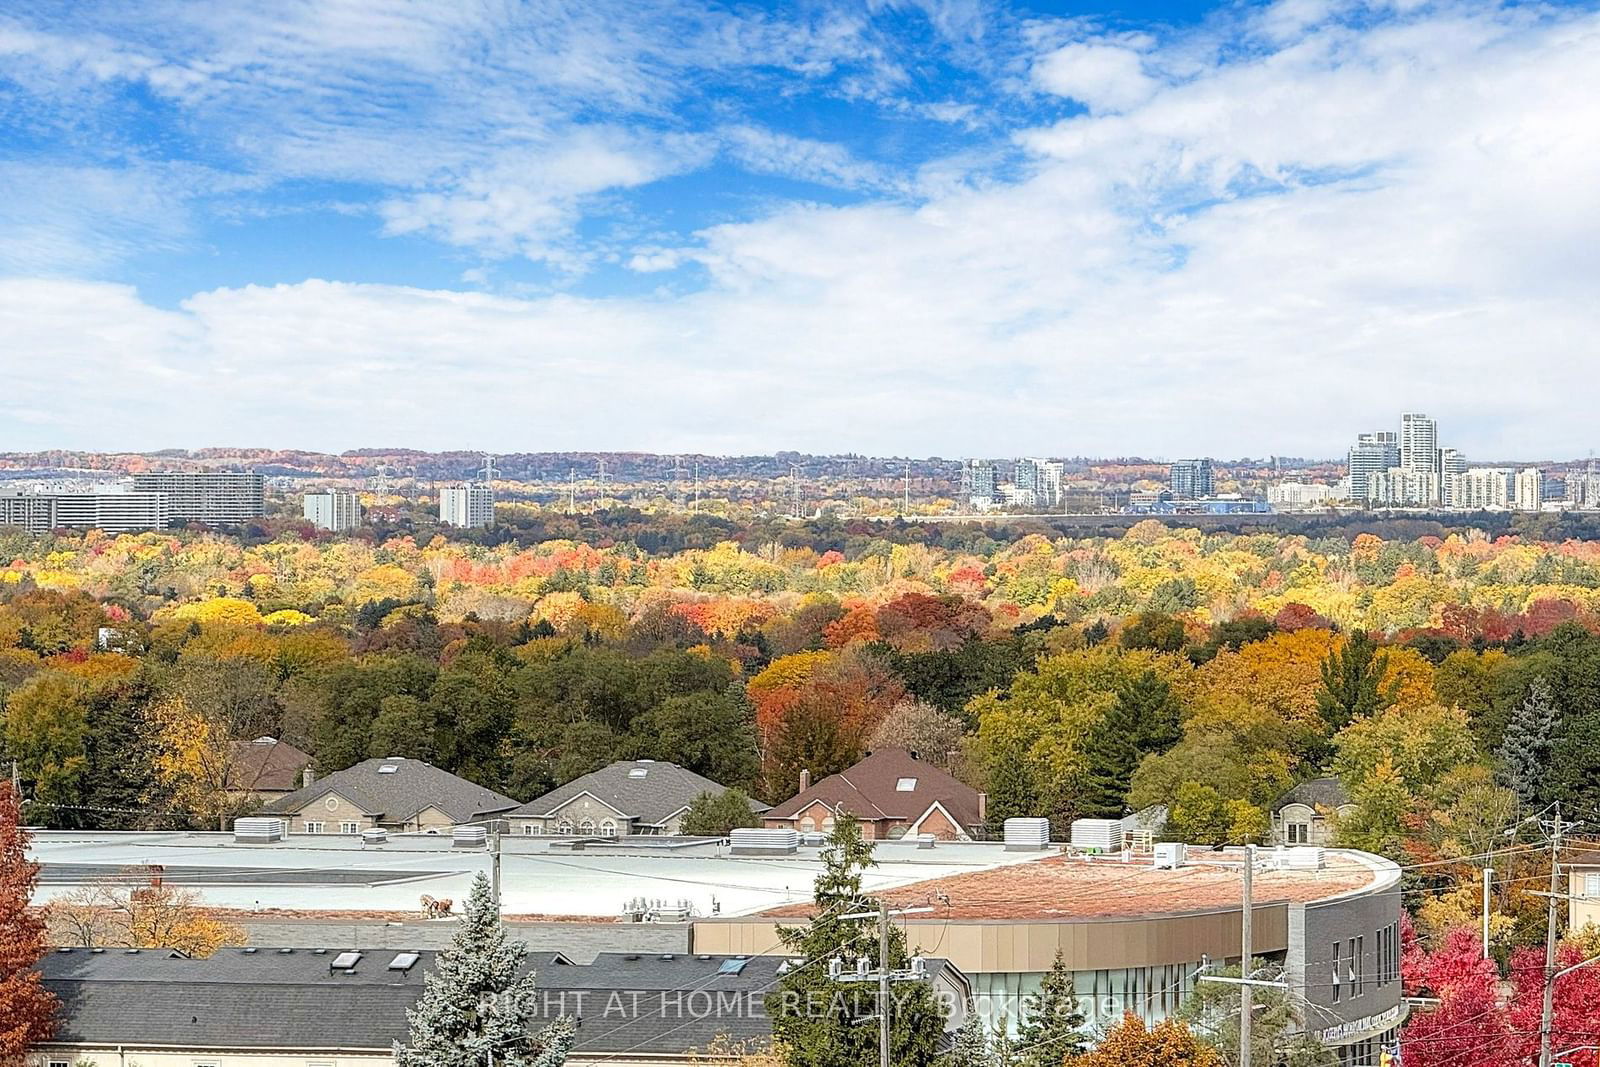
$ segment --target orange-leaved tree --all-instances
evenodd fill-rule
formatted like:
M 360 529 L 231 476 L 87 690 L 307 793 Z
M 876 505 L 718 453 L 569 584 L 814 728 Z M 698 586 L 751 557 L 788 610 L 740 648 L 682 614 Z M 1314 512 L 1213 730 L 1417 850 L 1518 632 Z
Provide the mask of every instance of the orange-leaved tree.
M 1216 1050 L 1200 1041 L 1182 1022 L 1169 1019 L 1149 1029 L 1139 1016 L 1129 1012 L 1106 1035 L 1095 1049 L 1069 1061 L 1073 1067 L 1224 1067 L 1224 1061 Z
M 29 1045 L 49 1038 L 54 1031 L 55 997 L 43 986 L 36 965 L 46 951 L 43 920 L 28 907 L 39 866 L 26 858 L 29 836 L 21 825 L 20 802 L 9 782 L 0 782 L 0 1064 L 19 1064 Z

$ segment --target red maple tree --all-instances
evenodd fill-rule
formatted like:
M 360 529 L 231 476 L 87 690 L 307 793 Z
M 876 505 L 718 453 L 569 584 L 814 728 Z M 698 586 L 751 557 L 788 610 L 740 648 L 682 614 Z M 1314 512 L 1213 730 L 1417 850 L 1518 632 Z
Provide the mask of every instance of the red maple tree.
M 28 1046 L 49 1038 L 54 1031 L 56 999 L 42 984 L 35 966 L 46 951 L 43 919 L 28 908 L 38 867 L 26 857 L 29 836 L 21 825 L 20 804 L 9 782 L 0 782 L 0 1064 L 20 1064 Z
M 1451 931 L 1437 950 L 1410 961 L 1413 965 L 1406 977 L 1420 992 L 1439 999 L 1439 1006 L 1413 1015 L 1402 1036 L 1402 1062 L 1408 1067 L 1507 1067 L 1515 1061 L 1511 1054 L 1517 1039 L 1497 996 L 1498 972 L 1494 961 L 1484 959 L 1474 930 L 1466 926 Z

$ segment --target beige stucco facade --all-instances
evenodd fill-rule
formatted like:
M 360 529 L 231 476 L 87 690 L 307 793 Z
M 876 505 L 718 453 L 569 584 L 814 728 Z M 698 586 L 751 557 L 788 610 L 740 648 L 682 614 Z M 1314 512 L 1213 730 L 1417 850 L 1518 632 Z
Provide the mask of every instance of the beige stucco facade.
M 508 820 L 515 833 L 532 834 L 573 834 L 585 836 L 623 836 L 637 832 L 630 817 L 588 793 L 582 793 L 563 804 L 544 817 L 513 816 Z
M 1572 928 L 1577 931 L 1590 924 L 1600 928 L 1600 865 L 1574 866 L 1569 869 L 1569 921 Z
M 940 804 L 934 803 L 913 821 L 878 819 L 861 819 L 860 825 L 863 838 L 868 840 L 897 839 L 908 834 L 914 835 L 928 833 L 941 840 L 970 840 L 970 835 L 955 822 Z M 769 828 L 793 828 L 803 833 L 832 831 L 836 814 L 824 801 L 817 800 L 801 810 L 791 819 L 765 819 L 763 824 Z
M 1283 807 L 1272 815 L 1273 843 L 1283 845 L 1304 845 L 1326 847 L 1334 847 L 1334 834 L 1332 825 L 1325 812 L 1307 804 L 1293 803 Z M 1356 808 L 1352 805 L 1344 805 L 1337 809 L 1337 814 L 1342 816 L 1352 813 Z
M 449 816 L 435 808 L 429 807 L 409 817 L 391 821 L 387 816 L 380 820 L 367 814 L 356 804 L 336 792 L 330 792 L 307 803 L 298 810 L 287 814 L 289 832 L 309 834 L 356 834 L 366 830 L 380 827 L 397 832 L 448 832 L 456 825 Z

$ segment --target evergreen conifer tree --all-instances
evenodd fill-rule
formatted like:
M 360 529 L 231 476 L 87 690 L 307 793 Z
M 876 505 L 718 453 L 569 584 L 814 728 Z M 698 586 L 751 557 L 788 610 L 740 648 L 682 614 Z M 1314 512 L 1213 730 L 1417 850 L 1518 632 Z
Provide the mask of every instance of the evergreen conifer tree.
M 874 971 L 878 964 L 878 933 L 875 919 L 843 917 L 873 910 L 862 894 L 862 871 L 873 864 L 871 843 L 863 840 L 859 823 L 852 816 L 840 815 L 822 853 L 823 869 L 814 880 L 815 915 L 805 927 L 779 928 L 779 939 L 790 954 L 804 959 L 806 963 L 789 971 L 766 1001 L 766 1011 L 788 1067 L 836 1067 L 878 1062 L 878 1027 L 866 1021 L 879 1011 L 877 982 L 841 981 L 829 976 L 828 961 L 839 958 L 846 972 L 854 971 L 854 959 L 863 956 Z M 932 1067 L 945 1020 L 928 982 L 896 981 L 890 987 L 890 1061 L 897 1067 Z M 890 924 L 887 962 L 891 971 L 905 971 L 910 963 L 902 930 Z
M 480 873 L 474 881 L 465 914 L 451 947 L 440 953 L 432 970 L 425 975 L 422 996 L 408 1014 L 410 1043 L 396 1050 L 398 1067 L 561 1067 L 575 1038 L 574 1021 L 564 1016 L 535 1034 L 530 1030 L 534 1015 L 535 975 L 521 969 L 528 951 L 525 943 L 507 939 L 486 877 Z
M 977 1011 L 970 1007 L 954 1036 L 951 1050 L 940 1062 L 940 1067 L 993 1067 L 988 1035 L 982 1018 Z
M 1396 699 L 1392 688 L 1382 685 L 1389 657 L 1379 652 L 1370 635 L 1361 630 L 1355 630 L 1341 647 L 1330 652 L 1321 667 L 1322 687 L 1317 694 L 1318 709 L 1330 733 L 1337 732 L 1356 719 L 1368 717 L 1392 705 Z
M 1545 677 L 1541 675 L 1532 680 L 1527 698 L 1513 710 L 1498 754 L 1503 768 L 1506 784 L 1524 805 L 1534 804 L 1547 780 L 1558 716 L 1551 689 Z
M 1062 953 L 1058 950 L 1050 970 L 1043 975 L 1039 994 L 1026 998 L 1017 1037 L 1020 1067 L 1059 1067 L 1065 1057 L 1083 1053 L 1087 1047 L 1083 1034 L 1085 1018 L 1076 998 L 1072 973 L 1066 969 Z

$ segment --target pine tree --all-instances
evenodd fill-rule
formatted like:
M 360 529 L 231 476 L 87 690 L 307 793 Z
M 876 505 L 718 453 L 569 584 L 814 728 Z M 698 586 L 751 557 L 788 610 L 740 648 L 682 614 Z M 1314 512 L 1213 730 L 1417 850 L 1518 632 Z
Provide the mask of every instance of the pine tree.
M 1513 711 L 1498 753 L 1504 772 L 1505 782 L 1523 805 L 1530 805 L 1535 801 L 1547 781 L 1558 714 L 1551 689 L 1545 677 L 1541 675 L 1532 680 L 1527 698 Z
M 21 827 L 20 803 L 9 782 L 0 781 L 0 1064 L 20 1063 L 30 1044 L 48 1039 L 54 1031 L 55 997 L 44 988 L 35 966 L 46 951 L 43 919 L 28 908 L 38 866 L 27 859 L 28 834 Z
M 976 1010 L 970 1007 L 954 1035 L 951 1051 L 940 1060 L 940 1067 L 994 1067 L 987 1032 L 981 1016 Z
M 1330 652 L 1321 667 L 1322 687 L 1317 694 L 1318 709 L 1330 733 L 1339 731 L 1356 719 L 1371 716 L 1393 704 L 1396 698 L 1392 687 L 1383 687 L 1382 680 L 1387 668 L 1387 656 L 1378 652 L 1376 645 L 1366 631 L 1356 630 L 1341 647 Z
M 803 927 L 779 928 L 779 937 L 786 951 L 807 961 L 781 978 L 778 988 L 766 998 L 766 1011 L 788 1067 L 833 1067 L 878 1062 L 878 1027 L 866 1023 L 879 1010 L 877 982 L 842 982 L 829 976 L 828 961 L 838 958 L 850 972 L 857 957 L 865 957 L 874 970 L 878 963 L 878 936 L 876 919 L 844 917 L 873 910 L 862 894 L 862 872 L 873 863 L 873 845 L 862 838 L 859 822 L 848 815 L 839 817 L 822 853 L 823 868 L 814 882 L 815 917 Z M 890 989 L 890 1061 L 898 1067 L 930 1067 L 937 1059 L 938 1040 L 944 1029 L 943 1014 L 927 982 L 894 982 Z M 903 931 L 890 924 L 887 962 L 891 971 L 906 971 L 909 961 Z
M 1065 1056 L 1082 1054 L 1087 1048 L 1082 1031 L 1086 1021 L 1075 994 L 1073 974 L 1066 969 L 1062 953 L 1058 950 L 1050 970 L 1043 975 L 1039 994 L 1026 997 L 1018 1031 L 1019 1060 L 1022 1067 L 1058 1067 Z
M 410 1043 L 396 1050 L 399 1067 L 558 1067 L 564 1063 L 575 1038 L 574 1022 L 564 1016 L 534 1035 L 530 1028 L 534 1013 L 535 975 L 522 970 L 528 946 L 507 939 L 486 876 L 480 873 L 474 881 L 464 918 L 450 947 L 439 954 L 434 967 L 425 977 L 422 996 L 408 1012 Z
M 990 762 L 988 778 L 988 797 L 985 833 L 997 838 L 1003 833 L 1004 821 L 1009 818 L 1033 817 L 1041 814 L 1039 796 L 1024 749 L 1018 745 L 996 754 Z

